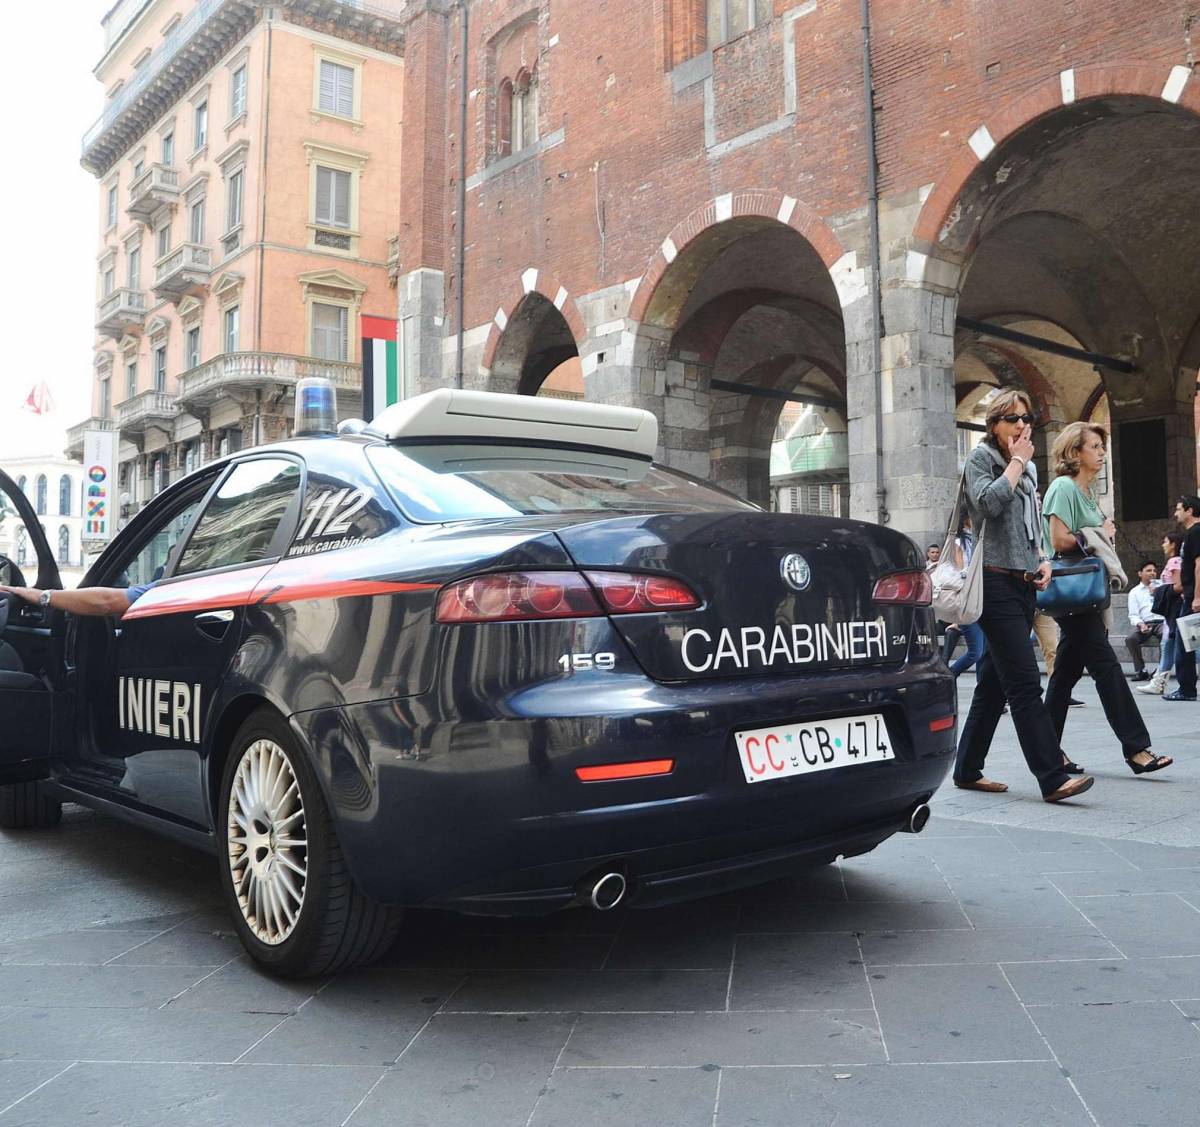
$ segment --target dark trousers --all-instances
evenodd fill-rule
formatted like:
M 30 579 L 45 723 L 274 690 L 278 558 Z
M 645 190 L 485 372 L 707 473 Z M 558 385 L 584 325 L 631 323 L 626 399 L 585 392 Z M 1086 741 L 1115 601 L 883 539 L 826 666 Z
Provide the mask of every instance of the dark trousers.
M 1148 631 L 1144 632 L 1135 626 L 1125 639 L 1125 644 L 1133 662 L 1136 673 L 1140 674 L 1145 671 L 1145 663 L 1141 650 L 1146 643 L 1160 641 L 1161 635 L 1161 623 L 1152 623 Z
M 1092 674 L 1108 723 L 1121 743 L 1124 755 L 1128 758 L 1149 747 L 1151 741 L 1121 667 L 1108 639 L 1103 613 L 1098 611 L 1059 618 L 1060 642 L 1054 670 L 1046 689 L 1046 705 L 1060 740 L 1065 724 L 1071 693 L 1085 669 Z
M 1186 697 L 1195 697 L 1197 692 L 1197 677 L 1196 652 L 1187 652 L 1177 635 L 1175 650 L 1175 674 L 1179 693 Z M 1191 609 L 1195 591 L 1184 588 L 1180 616 L 1191 614 Z M 1172 623 L 1172 632 L 1176 629 Z
M 1019 742 L 1030 771 L 1037 779 L 1043 795 L 1052 793 L 1068 781 L 1057 732 L 1042 699 L 1039 671 L 1029 639 L 1036 606 L 1035 587 L 1015 577 L 984 571 L 983 613 L 979 621 L 988 646 L 977 668 L 977 681 L 968 716 L 962 729 L 954 772 L 956 781 L 969 782 L 978 780 L 1005 703 L 1009 704 Z

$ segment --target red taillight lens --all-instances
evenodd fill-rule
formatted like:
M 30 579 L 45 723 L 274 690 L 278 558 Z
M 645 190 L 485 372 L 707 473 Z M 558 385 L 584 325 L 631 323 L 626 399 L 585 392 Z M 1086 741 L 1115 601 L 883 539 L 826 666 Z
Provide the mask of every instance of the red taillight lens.
M 876 582 L 873 595 L 874 602 L 883 604 L 929 606 L 932 602 L 932 583 L 930 577 L 925 570 L 895 573 L 881 578 Z
M 600 616 L 603 612 L 586 580 L 580 573 L 563 571 L 490 574 L 479 576 L 451 584 L 442 590 L 437 599 L 436 620 L 441 623 L 458 623 Z
M 642 613 L 660 611 L 675 611 L 693 609 L 701 605 L 698 596 L 682 581 L 666 576 L 640 575 L 624 573 L 588 571 L 586 576 L 596 589 L 607 612 L 615 614 Z

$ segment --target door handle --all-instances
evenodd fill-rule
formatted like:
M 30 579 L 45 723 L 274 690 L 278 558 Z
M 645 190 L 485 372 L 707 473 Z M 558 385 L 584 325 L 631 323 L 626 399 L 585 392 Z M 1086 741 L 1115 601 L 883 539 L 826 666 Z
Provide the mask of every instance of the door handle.
M 193 617 L 198 631 L 213 640 L 219 640 L 223 638 L 235 616 L 235 611 L 226 609 L 198 614 Z

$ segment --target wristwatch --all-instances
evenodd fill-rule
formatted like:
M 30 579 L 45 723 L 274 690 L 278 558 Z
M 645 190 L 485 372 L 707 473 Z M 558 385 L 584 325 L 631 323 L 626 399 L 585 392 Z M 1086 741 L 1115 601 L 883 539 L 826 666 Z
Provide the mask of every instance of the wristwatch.
M 50 607 L 51 590 L 43 590 L 40 594 L 38 602 L 40 607 L 45 608 Z

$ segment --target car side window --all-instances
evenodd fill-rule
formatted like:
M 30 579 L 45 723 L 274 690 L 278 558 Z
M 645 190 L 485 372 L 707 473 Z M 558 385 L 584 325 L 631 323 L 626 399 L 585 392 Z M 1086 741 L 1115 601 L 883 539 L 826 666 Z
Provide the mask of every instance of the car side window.
M 131 586 L 145 584 L 156 581 L 162 577 L 170 556 L 189 526 L 204 496 L 202 491 L 182 508 L 175 511 L 166 523 L 147 537 L 136 556 L 125 566 L 117 586 Z
M 278 528 L 297 493 L 300 482 L 300 466 L 293 461 L 279 458 L 256 458 L 237 464 L 209 502 L 186 545 L 174 574 L 181 575 L 267 559 Z

